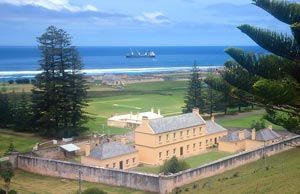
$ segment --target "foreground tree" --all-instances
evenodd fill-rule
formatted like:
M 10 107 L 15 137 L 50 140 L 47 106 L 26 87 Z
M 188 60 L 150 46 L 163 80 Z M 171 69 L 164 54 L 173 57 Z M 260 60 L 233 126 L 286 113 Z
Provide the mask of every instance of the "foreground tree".
M 247 25 L 243 25 L 238 27 L 241 31 L 247 35 L 259 45 L 274 54 L 266 54 L 262 55 L 244 51 L 240 49 L 232 48 L 225 50 L 235 61 L 230 61 L 225 64 L 225 71 L 221 74 L 225 81 L 231 85 L 234 89 L 233 95 L 240 92 L 244 93 L 244 99 L 248 101 L 265 107 L 268 113 L 266 118 L 275 123 L 284 127 L 293 132 L 300 133 L 300 44 L 300 4 L 286 1 L 260 0 L 253 0 L 253 4 L 265 10 L 279 20 L 290 25 L 293 36 L 291 36 Z
M 10 189 L 10 184 L 12 177 L 13 179 L 14 173 L 13 168 L 11 163 L 8 161 L 2 161 L 4 162 L 0 162 L 0 177 L 4 180 L 5 184 L 6 193 L 8 194 Z
M 57 136 L 70 136 L 78 134 L 83 129 L 82 124 L 85 120 L 83 109 L 87 106 L 86 101 L 86 86 L 82 71 L 83 65 L 75 48 L 71 44 L 71 37 L 64 30 L 51 26 L 38 39 L 40 49 L 42 57 L 40 61 L 40 67 L 42 72 L 36 76 L 36 81 L 34 85 L 32 98 L 34 118 L 36 121 L 36 126 L 44 135 Z
M 190 80 L 188 84 L 188 87 L 187 94 L 186 94 L 184 102 L 185 102 L 185 106 L 183 108 L 182 112 L 185 113 L 191 112 L 193 108 L 198 107 L 201 111 L 204 106 L 204 102 L 202 96 L 202 81 L 200 78 L 199 73 L 199 69 L 196 63 L 195 63 L 193 67 Z

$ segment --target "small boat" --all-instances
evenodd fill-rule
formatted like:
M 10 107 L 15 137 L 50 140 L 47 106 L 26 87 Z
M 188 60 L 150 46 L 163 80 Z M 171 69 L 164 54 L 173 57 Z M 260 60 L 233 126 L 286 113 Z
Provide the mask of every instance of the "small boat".
M 130 50 L 131 52 L 126 55 L 126 58 L 155 58 L 156 56 L 156 54 L 152 51 L 148 51 L 143 54 L 141 54 L 141 53 L 137 51 L 138 52 L 134 53 L 131 48 Z

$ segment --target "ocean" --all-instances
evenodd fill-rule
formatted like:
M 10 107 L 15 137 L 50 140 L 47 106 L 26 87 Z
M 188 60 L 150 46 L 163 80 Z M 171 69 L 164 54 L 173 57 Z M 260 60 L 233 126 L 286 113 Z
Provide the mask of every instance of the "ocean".
M 216 67 L 222 66 L 229 57 L 224 51 L 227 47 L 223 46 L 199 46 L 189 47 L 183 46 L 157 47 L 152 47 L 77 47 L 84 64 L 84 72 L 88 74 L 100 74 L 107 73 L 111 74 L 124 73 L 144 73 L 166 71 L 177 71 L 190 69 L 195 61 L 201 68 Z M 38 62 L 40 58 L 40 54 L 37 47 L 5 46 L 0 46 L 0 78 L 4 79 L 26 77 L 32 77 L 39 72 L 39 66 Z M 125 55 L 130 52 L 130 48 L 134 51 L 143 53 L 147 51 L 153 51 L 157 54 L 155 58 L 126 58 Z M 262 48 L 255 46 L 240 47 L 240 48 L 259 53 L 266 53 Z

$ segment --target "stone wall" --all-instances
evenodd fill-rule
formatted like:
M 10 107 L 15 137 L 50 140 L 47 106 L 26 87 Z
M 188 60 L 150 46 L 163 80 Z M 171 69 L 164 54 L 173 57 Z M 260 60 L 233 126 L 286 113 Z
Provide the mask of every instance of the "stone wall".
M 259 159 L 265 155 L 269 156 L 283 151 L 291 149 L 296 145 L 300 145 L 300 135 L 281 142 L 251 151 L 240 153 L 196 168 L 187 170 L 179 173 L 167 176 L 156 175 L 134 172 L 111 169 L 93 167 L 84 165 L 62 161 L 29 156 L 21 155 L 10 157 L 15 167 L 30 172 L 48 176 L 72 179 L 77 179 L 79 170 L 83 171 L 82 179 L 88 181 L 101 183 L 118 186 L 122 186 L 141 190 L 164 193 L 171 192 L 174 188 L 182 186 L 207 177 L 212 176 Z
M 190 169 L 173 175 L 160 177 L 160 193 L 166 193 L 171 192 L 174 188 L 182 186 L 204 178 L 212 176 L 237 167 L 260 159 L 265 155 L 270 156 L 280 152 L 288 150 L 294 148 L 295 145 L 300 145 L 300 135 L 286 140 L 254 150 L 237 154 L 205 165 L 200 166 L 194 169 Z
M 18 155 L 17 162 L 16 166 L 20 169 L 30 172 L 42 175 L 49 176 L 71 179 L 78 179 L 79 169 L 82 173 L 82 180 L 93 182 L 102 183 L 111 185 L 127 187 L 142 190 L 154 192 L 159 192 L 159 179 L 157 175 L 152 175 L 134 172 L 124 171 L 112 169 L 108 169 L 99 167 L 95 167 L 87 166 L 80 164 L 62 161 L 42 158 L 22 155 Z

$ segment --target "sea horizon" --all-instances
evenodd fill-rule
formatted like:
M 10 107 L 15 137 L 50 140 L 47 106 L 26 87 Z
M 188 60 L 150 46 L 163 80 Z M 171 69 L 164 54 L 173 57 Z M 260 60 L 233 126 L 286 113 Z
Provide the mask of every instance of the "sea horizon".
M 109 74 L 132 74 L 149 73 L 175 71 L 188 71 L 193 65 L 196 62 L 201 69 L 222 67 L 225 62 L 231 58 L 223 51 L 229 46 L 138 46 L 78 46 L 77 48 L 85 65 L 83 71 L 86 75 Z M 39 66 L 38 62 L 40 58 L 40 54 L 37 46 L 0 46 L 0 79 L 13 79 L 34 77 L 39 71 Z M 135 52 L 142 52 L 153 51 L 157 54 L 155 58 L 125 58 L 126 54 L 130 52 L 130 48 Z M 236 46 L 239 48 L 260 53 L 265 53 L 266 51 L 257 46 Z

